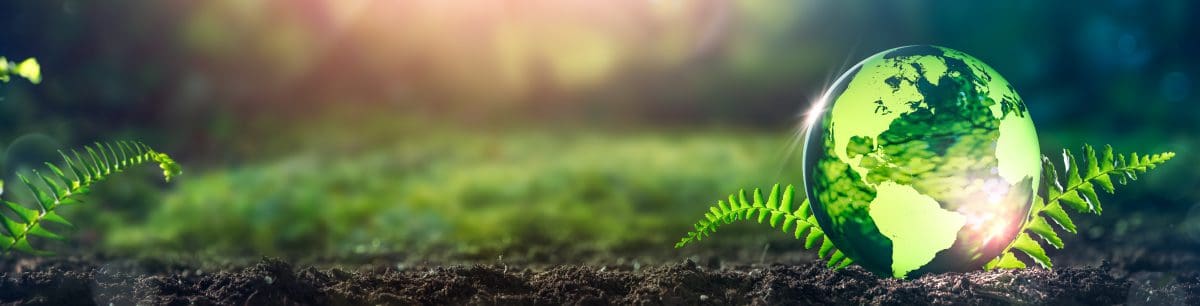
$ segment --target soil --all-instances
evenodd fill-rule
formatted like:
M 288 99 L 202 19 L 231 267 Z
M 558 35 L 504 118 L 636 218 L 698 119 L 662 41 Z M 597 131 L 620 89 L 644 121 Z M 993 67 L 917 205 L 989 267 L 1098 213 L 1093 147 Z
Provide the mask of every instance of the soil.
M 690 260 L 635 269 L 623 267 L 559 265 L 537 270 L 497 264 L 435 267 L 417 267 L 366 265 L 352 272 L 338 268 L 297 267 L 282 260 L 267 257 L 247 266 L 211 271 L 149 260 L 107 262 L 91 258 L 27 259 L 5 262 L 6 273 L 0 279 L 0 302 L 7 304 L 104 305 L 160 304 L 164 305 L 207 304 L 236 305 L 313 304 L 350 305 L 477 304 L 548 305 L 570 304 L 593 305 L 616 304 L 865 304 L 896 305 L 943 304 L 999 305 L 1020 304 L 1084 305 L 1135 304 L 1172 305 L 1200 305 L 1200 273 L 1170 275 L 1114 277 L 1112 265 L 1070 268 L 936 274 L 909 280 L 882 278 L 856 267 L 835 271 L 814 263 L 711 267 Z
M 395 254 L 361 258 L 339 257 L 296 261 L 271 258 L 213 261 L 200 258 L 111 256 L 103 254 L 49 257 L 13 256 L 0 258 L 0 304 L 93 305 L 155 304 L 160 305 L 310 305 L 500 304 L 504 305 L 707 304 L 922 305 L 926 304 L 985 305 L 1037 304 L 1042 305 L 1200 305 L 1200 220 L 1173 214 L 1125 213 L 1099 219 L 1078 234 L 1065 236 L 1065 250 L 1048 249 L 1055 269 L 1032 268 L 1020 270 L 932 274 L 909 280 L 882 278 L 854 266 L 840 270 L 831 270 L 812 260 L 812 252 L 781 244 L 735 247 L 719 246 L 720 239 L 700 248 L 678 250 L 666 248 L 638 257 L 634 249 L 586 254 L 553 249 L 532 249 L 506 257 L 451 258 Z M 428 258 L 445 258 L 436 263 Z

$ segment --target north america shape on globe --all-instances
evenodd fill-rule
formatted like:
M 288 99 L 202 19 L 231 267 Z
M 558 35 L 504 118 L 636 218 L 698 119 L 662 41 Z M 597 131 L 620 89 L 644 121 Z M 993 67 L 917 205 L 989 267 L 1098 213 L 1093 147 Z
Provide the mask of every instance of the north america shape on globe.
M 979 269 L 1011 243 L 1027 218 L 1041 171 L 1041 161 L 1035 129 L 1026 107 L 1011 85 L 989 66 L 963 52 L 936 46 L 907 46 L 881 52 L 862 61 L 840 77 L 817 104 L 819 114 L 813 118 L 805 140 L 804 161 L 805 190 L 819 224 L 837 248 L 862 267 L 879 274 L 901 278 L 912 277 L 923 273 Z

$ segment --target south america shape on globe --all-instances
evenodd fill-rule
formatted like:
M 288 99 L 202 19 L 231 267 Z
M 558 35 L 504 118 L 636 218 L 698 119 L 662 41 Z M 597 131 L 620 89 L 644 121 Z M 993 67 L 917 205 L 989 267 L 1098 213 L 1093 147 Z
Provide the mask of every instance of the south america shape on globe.
M 922 45 L 896 48 L 873 55 L 846 71 L 823 95 L 805 136 L 804 163 L 805 190 L 819 225 L 838 249 L 864 268 L 879 274 L 901 278 L 927 273 L 979 269 L 1011 243 L 1026 220 L 1040 178 L 1041 162 L 1035 128 L 1025 105 L 1012 86 L 992 68 L 965 53 L 943 47 Z

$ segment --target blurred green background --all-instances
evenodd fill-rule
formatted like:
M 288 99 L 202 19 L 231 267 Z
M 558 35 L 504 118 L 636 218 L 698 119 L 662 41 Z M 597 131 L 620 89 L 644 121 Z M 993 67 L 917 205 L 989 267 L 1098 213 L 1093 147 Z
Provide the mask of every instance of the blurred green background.
M 275 255 L 301 257 L 396 254 L 417 258 L 493 259 L 502 256 L 569 261 L 596 255 L 673 257 L 709 252 L 738 254 L 800 250 L 799 244 L 777 231 L 740 225 L 699 246 L 674 251 L 670 246 L 712 202 L 739 188 L 802 183 L 793 138 L 801 114 L 839 73 L 867 55 L 906 44 L 935 44 L 965 51 L 990 64 L 1010 81 L 1029 105 L 1047 155 L 1065 147 L 1110 143 L 1120 151 L 1177 151 L 1180 157 L 1108 201 L 1106 218 L 1141 212 L 1179 215 L 1163 227 L 1200 221 L 1200 171 L 1196 171 L 1200 108 L 1195 104 L 1200 64 L 1199 4 L 1190 1 L 978 2 L 652 0 L 648 1 L 241 0 L 161 1 L 12 0 L 0 3 L 0 54 L 14 60 L 35 56 L 42 64 L 44 83 L 11 82 L 0 87 L 0 139 L 6 175 L 55 157 L 53 150 L 102 140 L 139 139 L 176 157 L 186 170 L 177 183 L 160 183 L 153 169 L 100 186 L 88 205 L 71 211 L 81 229 L 73 234 L 71 248 L 117 253 L 201 253 L 237 256 Z

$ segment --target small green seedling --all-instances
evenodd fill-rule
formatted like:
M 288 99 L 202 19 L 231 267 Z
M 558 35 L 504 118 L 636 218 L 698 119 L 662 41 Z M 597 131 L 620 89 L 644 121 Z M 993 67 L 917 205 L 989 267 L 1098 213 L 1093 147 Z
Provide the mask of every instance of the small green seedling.
M 986 264 L 983 269 L 1020 269 L 1028 266 L 1014 254 L 1014 248 L 1042 267 L 1049 269 L 1053 266 L 1042 245 L 1044 241 L 1059 250 L 1064 246 L 1054 227 L 1076 234 L 1077 229 L 1065 208 L 1081 213 L 1093 213 L 1098 215 L 1103 211 L 1096 187 L 1110 194 L 1115 192 L 1115 183 L 1123 185 L 1138 178 L 1138 174 L 1155 168 L 1176 155 L 1172 152 L 1149 155 L 1130 154 L 1126 155 L 1114 154 L 1111 147 L 1106 145 L 1100 154 L 1091 146 L 1085 145 L 1083 149 L 1084 160 L 1079 162 L 1071 150 L 1063 149 L 1063 161 L 1067 173 L 1063 178 L 1049 157 L 1043 156 L 1043 174 L 1038 194 L 1034 199 L 1029 216 L 1016 237 L 1000 255 Z M 808 200 L 803 198 L 797 206 L 795 188 L 790 184 L 781 190 L 777 183 L 765 200 L 760 189 L 756 188 L 750 196 L 744 189 L 713 206 L 674 247 L 680 248 L 711 235 L 722 225 L 742 220 L 755 220 L 793 235 L 797 239 L 804 239 L 806 250 L 819 245 L 817 256 L 826 261 L 829 267 L 842 268 L 854 262 L 840 252 L 824 233 L 813 214 Z M 1034 240 L 1035 235 L 1043 241 Z
M 4 231 L 0 233 L 0 254 L 8 254 L 15 250 L 36 255 L 48 255 L 48 252 L 35 249 L 29 242 L 30 236 L 60 240 L 66 238 L 45 227 L 49 222 L 73 228 L 75 226 L 58 213 L 59 208 L 81 204 L 80 197 L 88 193 L 91 186 L 115 173 L 119 173 L 130 167 L 149 162 L 157 163 L 163 171 L 164 179 L 168 181 L 182 172 L 180 166 L 166 154 L 158 152 L 141 142 L 118 141 L 113 143 L 97 143 L 92 146 L 85 146 L 82 151 L 71 150 L 71 155 L 59 150 L 64 162 L 60 165 L 48 162 L 44 163 L 51 174 L 45 175 L 35 170 L 28 176 L 21 174 L 17 175 L 23 185 L 28 188 L 36 200 L 35 208 L 5 200 L 0 211 L 0 220 L 3 224 Z M 4 183 L 0 180 L 0 194 Z

